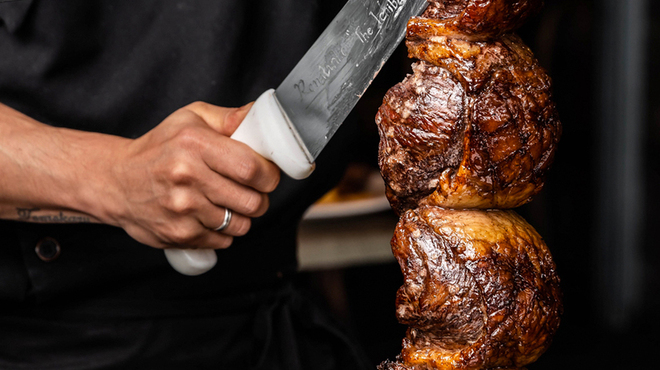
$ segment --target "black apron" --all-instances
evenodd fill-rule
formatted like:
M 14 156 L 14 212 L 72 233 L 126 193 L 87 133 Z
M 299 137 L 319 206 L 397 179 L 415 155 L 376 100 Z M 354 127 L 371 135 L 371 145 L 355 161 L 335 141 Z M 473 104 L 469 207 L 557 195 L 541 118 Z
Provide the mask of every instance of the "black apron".
M 296 272 L 296 228 L 304 210 L 338 180 L 349 157 L 354 125 L 346 124 L 317 161 L 317 170 L 307 180 L 295 181 L 285 176 L 271 198 L 271 207 L 265 216 L 255 219 L 249 235 L 237 239 L 228 250 L 218 251 L 218 264 L 212 271 L 197 277 L 187 277 L 174 272 L 164 258 L 163 252 L 137 243 L 121 229 L 103 225 L 79 224 L 36 224 L 0 220 L 0 369 L 172 368 L 271 369 L 357 369 L 364 365 L 358 352 L 331 321 L 292 288 L 288 278 Z M 0 102 L 47 124 L 135 138 L 147 132 L 175 110 L 198 99 L 222 106 L 240 106 L 257 98 L 266 89 L 276 87 L 342 5 L 342 1 L 279 0 L 20 0 L 0 2 Z M 55 243 L 61 248 L 58 257 L 46 262 L 43 257 Z

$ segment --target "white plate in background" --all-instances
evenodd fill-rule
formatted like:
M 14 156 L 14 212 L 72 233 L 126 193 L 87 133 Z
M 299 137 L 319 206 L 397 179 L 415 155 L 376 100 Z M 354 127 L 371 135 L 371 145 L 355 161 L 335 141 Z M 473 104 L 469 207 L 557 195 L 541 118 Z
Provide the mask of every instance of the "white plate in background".
M 365 185 L 364 191 L 359 194 L 360 198 L 341 201 L 316 203 L 307 210 L 303 217 L 304 220 L 316 220 L 346 217 L 363 215 L 380 212 L 390 209 L 389 203 L 385 195 L 385 186 L 383 180 L 377 171 L 373 171 L 369 176 Z

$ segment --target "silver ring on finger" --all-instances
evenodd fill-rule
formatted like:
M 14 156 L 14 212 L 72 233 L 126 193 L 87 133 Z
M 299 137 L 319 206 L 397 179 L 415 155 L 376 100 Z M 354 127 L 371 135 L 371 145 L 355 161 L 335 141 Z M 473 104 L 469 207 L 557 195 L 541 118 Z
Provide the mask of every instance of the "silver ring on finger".
M 231 221 L 232 217 L 233 214 L 231 210 L 227 208 L 225 208 L 225 213 L 223 223 L 218 227 L 214 230 L 219 232 L 222 231 L 228 227 Z

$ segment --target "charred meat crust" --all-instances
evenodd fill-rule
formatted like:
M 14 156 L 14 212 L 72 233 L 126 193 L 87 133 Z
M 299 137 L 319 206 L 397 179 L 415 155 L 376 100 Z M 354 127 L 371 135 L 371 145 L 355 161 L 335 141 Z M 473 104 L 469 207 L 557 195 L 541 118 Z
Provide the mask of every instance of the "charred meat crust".
M 397 294 L 397 318 L 410 327 L 399 359 L 412 368 L 416 365 L 432 368 L 471 369 L 518 368 L 533 362 L 548 348 L 559 323 L 562 310 L 561 295 L 556 268 L 549 250 L 537 232 L 523 219 L 513 211 L 495 210 L 449 210 L 438 207 L 425 206 L 405 212 L 397 227 L 392 242 L 393 252 L 399 263 L 404 276 L 404 284 Z
M 511 33 L 542 6 L 542 0 L 432 0 L 424 16 L 409 20 L 407 42 L 410 57 L 418 59 L 411 75 L 388 91 L 376 116 L 376 121 L 380 135 L 379 164 L 390 203 L 400 217 L 391 245 L 404 277 L 404 284 L 396 293 L 397 320 L 409 326 L 401 353 L 395 361 L 387 361 L 378 366 L 379 370 L 523 370 L 547 349 L 558 327 L 562 310 L 562 299 L 556 269 L 549 250 L 537 232 L 515 212 L 508 210 L 526 203 L 541 190 L 556 149 L 562 129 L 552 97 L 551 80 L 519 37 Z
M 440 37 L 426 42 L 408 41 L 411 56 L 423 59 L 414 65 L 412 74 L 386 94 L 376 117 L 381 137 L 379 164 L 387 186 L 387 194 L 392 206 L 399 214 L 420 204 L 433 204 L 451 208 L 514 208 L 526 203 L 541 190 L 561 135 L 561 125 L 552 97 L 551 80 L 519 37 L 511 34 L 492 42 L 470 41 Z
M 515 30 L 521 26 L 529 17 L 537 13 L 543 7 L 543 0 L 429 0 L 429 6 L 422 17 L 442 21 L 443 28 L 454 34 L 475 35 L 481 38 L 494 38 Z

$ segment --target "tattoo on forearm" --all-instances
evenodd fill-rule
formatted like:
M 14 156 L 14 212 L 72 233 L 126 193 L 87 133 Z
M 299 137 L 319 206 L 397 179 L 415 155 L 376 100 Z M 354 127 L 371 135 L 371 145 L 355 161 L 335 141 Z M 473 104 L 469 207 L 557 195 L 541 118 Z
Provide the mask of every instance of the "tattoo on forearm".
M 92 221 L 90 217 L 82 215 L 67 215 L 62 211 L 52 214 L 39 214 L 42 210 L 38 208 L 17 208 L 18 220 L 27 222 L 46 223 L 91 223 Z
M 31 209 L 25 208 L 17 208 L 17 211 L 19 220 L 23 221 L 27 221 L 30 219 L 31 213 L 35 211 L 39 211 L 39 208 L 29 208 Z

